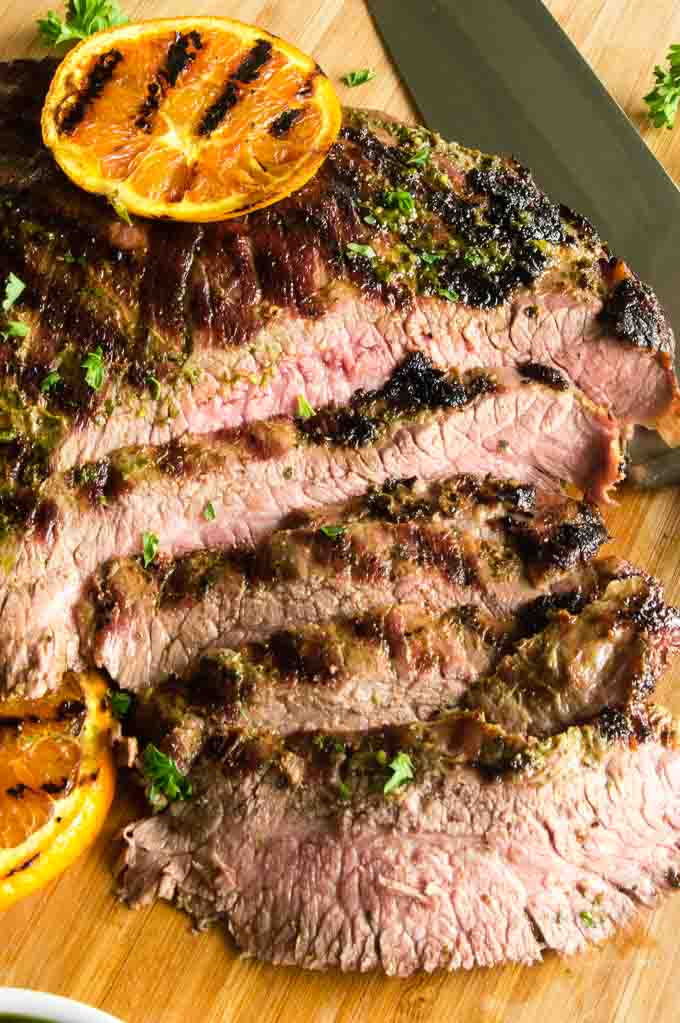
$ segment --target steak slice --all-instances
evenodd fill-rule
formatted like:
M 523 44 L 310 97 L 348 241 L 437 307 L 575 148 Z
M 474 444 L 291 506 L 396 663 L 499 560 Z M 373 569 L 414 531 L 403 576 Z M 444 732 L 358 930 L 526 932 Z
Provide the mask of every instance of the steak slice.
M 442 374 L 419 355 L 414 355 L 396 372 L 382 391 L 358 394 L 348 406 L 300 420 L 281 419 L 260 423 L 236 432 L 158 447 L 123 449 L 106 460 L 51 479 L 39 493 L 38 505 L 6 499 L 0 510 L 24 521 L 7 528 L 0 550 L 5 575 L 0 591 L 0 669 L 7 687 L 22 682 L 36 695 L 54 683 L 69 665 L 78 662 L 78 637 L 74 613 L 88 579 L 102 562 L 139 551 L 144 534 L 161 538 L 161 547 L 169 556 L 217 545 L 253 544 L 278 526 L 295 509 L 306 511 L 356 497 L 394 477 L 420 476 L 424 481 L 446 478 L 456 472 L 494 473 L 559 493 L 561 480 L 570 480 L 593 497 L 602 501 L 621 474 L 621 432 L 606 414 L 559 381 L 545 384 L 510 371 Z
M 546 950 L 572 955 L 632 922 L 639 906 L 653 907 L 680 879 L 680 727 L 668 713 L 652 706 L 645 714 L 607 713 L 590 726 L 572 727 L 550 740 L 521 740 L 470 715 L 452 714 L 426 726 L 412 726 L 359 735 L 340 745 L 320 735 L 253 741 L 217 760 L 205 759 L 193 773 L 194 799 L 127 828 L 122 881 L 122 897 L 135 906 L 163 896 L 190 912 L 199 926 L 222 920 L 243 953 L 276 963 L 345 971 L 381 969 L 389 975 L 540 960 Z
M 0 282 L 14 272 L 27 286 L 11 315 L 29 327 L 27 337 L 0 343 L 0 428 L 3 438 L 0 474 L 30 484 L 51 472 L 98 460 L 122 446 L 165 443 L 184 434 L 210 433 L 279 414 L 292 414 L 301 393 L 316 407 L 346 402 L 357 389 L 380 387 L 409 352 L 422 351 L 441 369 L 538 363 L 554 368 L 624 423 L 656 426 L 671 444 L 680 440 L 678 390 L 672 367 L 673 336 L 653 293 L 621 261 L 613 259 L 586 220 L 543 196 L 528 172 L 513 160 L 485 155 L 365 112 L 347 111 L 340 138 L 317 176 L 294 196 L 244 218 L 204 225 L 121 221 L 106 202 L 71 185 L 40 141 L 40 110 L 56 61 L 0 63 L 0 229 Z M 102 388 L 88 386 L 82 366 L 84 354 L 100 350 L 105 372 Z
M 266 641 L 274 632 L 335 619 L 361 616 L 389 606 L 415 607 L 434 615 L 456 605 L 474 605 L 503 618 L 544 592 L 590 588 L 594 573 L 586 564 L 609 537 L 599 514 L 591 504 L 573 501 L 547 502 L 530 485 L 458 475 L 444 482 L 426 485 L 414 479 L 391 482 L 342 508 L 312 517 L 297 527 L 278 530 L 254 550 L 201 551 L 175 560 L 163 559 L 145 568 L 137 558 L 118 558 L 99 568 L 78 611 L 81 657 L 106 671 L 122 688 L 139 689 L 194 672 L 202 655 L 210 649 Z
M 338 733 L 429 719 L 445 707 L 481 711 L 487 719 L 517 735 L 552 736 L 571 724 L 587 722 L 607 708 L 635 708 L 650 698 L 671 652 L 680 648 L 680 612 L 664 603 L 660 583 L 615 557 L 593 561 L 587 587 L 545 595 L 520 607 L 517 613 L 501 619 L 472 605 L 460 605 L 437 617 L 396 606 L 367 616 L 276 633 L 266 642 L 215 652 L 203 658 L 194 676 L 183 684 L 173 681 L 140 695 L 128 729 L 136 738 L 153 742 L 186 773 L 205 746 L 237 731 L 269 730 L 281 734 L 324 729 Z
M 464 705 L 481 711 L 506 730 L 522 734 L 549 735 L 572 723 L 589 719 L 606 707 L 633 706 L 650 697 L 666 665 L 669 653 L 680 648 L 680 611 L 665 604 L 661 586 L 657 581 L 625 564 L 618 566 L 612 558 L 603 573 L 605 583 L 591 601 L 577 613 L 565 607 L 550 612 L 550 621 L 543 630 L 524 640 L 469 691 Z

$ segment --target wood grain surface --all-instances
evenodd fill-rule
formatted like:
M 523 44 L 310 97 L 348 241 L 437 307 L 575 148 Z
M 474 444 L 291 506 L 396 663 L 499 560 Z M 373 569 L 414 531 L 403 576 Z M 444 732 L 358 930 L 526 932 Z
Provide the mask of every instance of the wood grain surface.
M 198 937 L 192 934 L 186 917 L 164 904 L 133 913 L 119 905 L 112 896 L 111 868 L 116 856 L 115 833 L 135 812 L 135 806 L 122 797 L 95 847 L 53 884 L 0 917 L 0 984 L 32 987 L 72 996 L 107 1010 L 128 1023 L 210 1023 L 253 1020 L 259 1023 L 339 1023 L 453 1020 L 480 1023 L 610 1023 L 678 1020 L 677 972 L 680 968 L 680 895 L 641 919 L 634 931 L 601 948 L 565 962 L 551 956 L 535 968 L 509 967 L 455 975 L 442 974 L 403 981 L 373 976 L 311 975 L 292 968 L 274 968 L 240 958 L 219 929 Z M 644 122 L 642 97 L 648 89 L 654 64 L 663 60 L 669 43 L 680 41 L 680 4 L 675 0 L 548 0 L 548 5 L 672 175 L 680 182 L 680 133 L 651 130 Z M 351 98 L 401 117 L 415 115 L 374 31 L 363 0 L 202 0 L 199 12 L 226 14 L 260 24 L 313 52 L 333 80 L 350 69 L 369 65 L 378 71 L 376 79 Z M 669 598 L 680 603 L 680 499 L 671 490 L 651 495 L 627 492 L 606 517 L 616 539 L 611 548 L 663 578 Z M 34 37 L 33 18 L 50 5 L 50 0 L 0 0 L 0 57 L 41 54 Z M 131 17 L 170 16 L 198 9 L 184 0 L 122 0 Z M 680 713 L 679 670 L 664 681 L 660 698 Z

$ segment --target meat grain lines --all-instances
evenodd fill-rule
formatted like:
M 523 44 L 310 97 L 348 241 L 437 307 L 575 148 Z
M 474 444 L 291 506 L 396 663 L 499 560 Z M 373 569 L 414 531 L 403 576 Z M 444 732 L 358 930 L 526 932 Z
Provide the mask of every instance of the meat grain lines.
M 202 923 L 222 918 L 245 950 L 273 961 L 397 972 L 537 959 L 545 948 L 570 953 L 609 933 L 679 880 L 673 832 L 677 805 L 677 724 L 649 701 L 669 653 L 678 646 L 678 616 L 654 581 L 626 563 L 592 559 L 607 534 L 591 502 L 605 502 L 625 471 L 625 444 L 635 423 L 655 426 L 671 444 L 680 440 L 672 335 L 654 295 L 577 214 L 543 196 L 523 167 L 360 112 L 348 112 L 340 140 L 318 177 L 297 195 L 248 219 L 207 227 L 120 223 L 104 204 L 71 188 L 40 145 L 37 112 L 54 64 L 19 62 L 0 68 L 2 270 L 27 284 L 12 312 L 27 326 L 25 339 L 3 347 L 2 588 L 0 635 L 4 684 L 38 692 L 54 684 L 65 667 L 94 661 L 139 694 L 131 727 L 161 743 L 189 771 L 196 799 L 130 828 L 122 889 L 130 902 L 172 896 Z M 139 559 L 142 534 L 158 534 L 162 557 L 145 566 Z M 101 379 L 93 386 L 81 371 L 88 350 L 101 359 Z M 621 823 L 625 805 L 638 843 L 638 860 L 625 863 L 631 833 Z M 585 494 L 587 502 L 563 501 L 565 482 Z M 653 818 L 638 796 L 644 785 L 660 814 Z M 560 865 L 565 870 L 551 890 L 543 876 Z

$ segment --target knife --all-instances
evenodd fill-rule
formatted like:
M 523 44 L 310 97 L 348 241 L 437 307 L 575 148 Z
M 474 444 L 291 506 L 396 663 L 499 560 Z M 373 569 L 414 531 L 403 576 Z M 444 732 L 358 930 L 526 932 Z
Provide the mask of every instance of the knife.
M 655 288 L 680 343 L 680 192 L 586 62 L 540 0 L 366 0 L 384 42 L 404 80 L 426 125 L 449 138 L 486 152 L 510 152 L 529 167 L 544 191 L 589 217 L 614 253 L 630 254 L 637 274 Z M 680 451 L 673 453 L 650 431 L 638 430 L 630 454 L 633 463 L 646 463 L 657 456 L 664 456 L 664 472 L 645 474 L 645 481 L 680 481 Z M 675 356 L 680 370 L 680 351 Z

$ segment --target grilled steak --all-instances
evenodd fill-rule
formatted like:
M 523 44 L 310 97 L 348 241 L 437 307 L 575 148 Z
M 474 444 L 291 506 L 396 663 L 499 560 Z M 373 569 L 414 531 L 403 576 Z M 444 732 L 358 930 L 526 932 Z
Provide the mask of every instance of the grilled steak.
M 572 723 L 593 716 L 606 706 L 635 705 L 651 695 L 666 664 L 669 652 L 680 647 L 680 612 L 664 603 L 662 591 L 658 582 L 626 565 L 606 565 L 605 585 L 579 613 L 564 607 L 552 613 L 546 628 L 522 642 L 498 664 L 494 672 L 480 680 L 467 695 L 466 706 L 482 711 L 508 731 L 547 736 Z
M 116 559 L 98 570 L 78 611 L 82 657 L 107 671 L 122 687 L 136 689 L 192 672 L 206 650 L 264 641 L 275 632 L 344 617 L 357 617 L 388 606 L 415 607 L 434 615 L 456 605 L 470 604 L 503 618 L 542 593 L 563 589 L 588 591 L 595 576 L 587 564 L 608 537 L 598 512 L 590 505 L 573 501 L 545 502 L 530 486 L 460 475 L 441 484 L 424 485 L 414 479 L 390 483 L 353 503 L 266 538 L 256 550 L 203 551 L 174 560 L 162 559 L 145 568 L 137 558 Z
M 630 923 L 640 906 L 654 906 L 661 894 L 677 886 L 680 875 L 680 729 L 663 710 L 652 708 L 645 714 L 607 713 L 593 725 L 570 728 L 551 740 L 521 740 L 467 715 L 453 714 L 427 726 L 410 726 L 334 741 L 320 735 L 254 741 L 200 764 L 193 773 L 194 799 L 129 827 L 121 893 L 134 905 L 159 897 L 175 900 L 202 925 L 221 919 L 246 955 L 315 969 L 370 970 L 378 967 L 390 975 L 539 960 L 546 949 L 571 955 Z
M 204 746 L 238 730 L 269 730 L 285 736 L 296 731 L 327 729 L 336 733 L 428 719 L 444 707 L 460 707 L 483 712 L 487 720 L 519 735 L 554 735 L 570 724 L 586 722 L 607 708 L 634 708 L 650 697 L 672 650 L 680 648 L 680 612 L 665 604 L 659 583 L 613 557 L 592 562 L 590 586 L 540 597 L 502 620 L 472 605 L 460 605 L 438 617 L 399 607 L 348 620 L 276 633 L 266 642 L 215 652 L 203 658 L 194 676 L 186 683 L 171 682 L 144 694 L 136 704 L 131 733 L 159 746 L 186 773 Z
M 358 496 L 394 477 L 417 475 L 426 480 L 446 478 L 455 472 L 490 472 L 559 492 L 559 480 L 569 479 L 596 498 L 604 499 L 621 471 L 621 435 L 605 414 L 563 384 L 544 384 L 509 371 L 442 374 L 418 355 L 413 355 L 392 377 L 381 391 L 358 394 L 347 407 L 323 411 L 305 420 L 279 419 L 253 425 L 237 432 L 156 447 L 124 449 L 97 463 L 49 479 L 32 503 L 6 498 L 0 510 L 16 520 L 0 544 L 5 577 L 0 590 L 0 668 L 9 687 L 23 680 L 36 694 L 56 680 L 77 658 L 77 632 L 73 614 L 86 582 L 100 563 L 139 551 L 144 532 L 162 538 L 162 549 L 171 555 L 212 546 L 257 542 L 296 509 L 306 510 Z
M 50 472 L 99 459 L 124 445 L 163 444 L 180 435 L 206 433 L 294 411 L 300 393 L 315 406 L 344 402 L 359 388 L 380 387 L 409 352 L 424 351 L 441 369 L 541 363 L 557 370 L 625 423 L 655 424 L 670 443 L 680 440 L 678 391 L 672 368 L 672 335 L 652 291 L 607 252 L 586 220 L 544 197 L 526 170 L 510 159 L 487 156 L 375 116 L 349 110 L 341 136 L 319 174 L 298 194 L 244 219 L 206 225 L 123 222 L 105 202 L 70 184 L 40 142 L 39 113 L 55 62 L 19 61 L 0 65 L 0 223 L 3 234 L 0 281 L 13 271 L 27 286 L 11 314 L 29 327 L 27 337 L 5 339 L 0 346 L 2 470 L 7 481 L 33 484 Z M 98 390 L 88 385 L 82 365 L 85 352 L 101 353 L 104 381 Z

